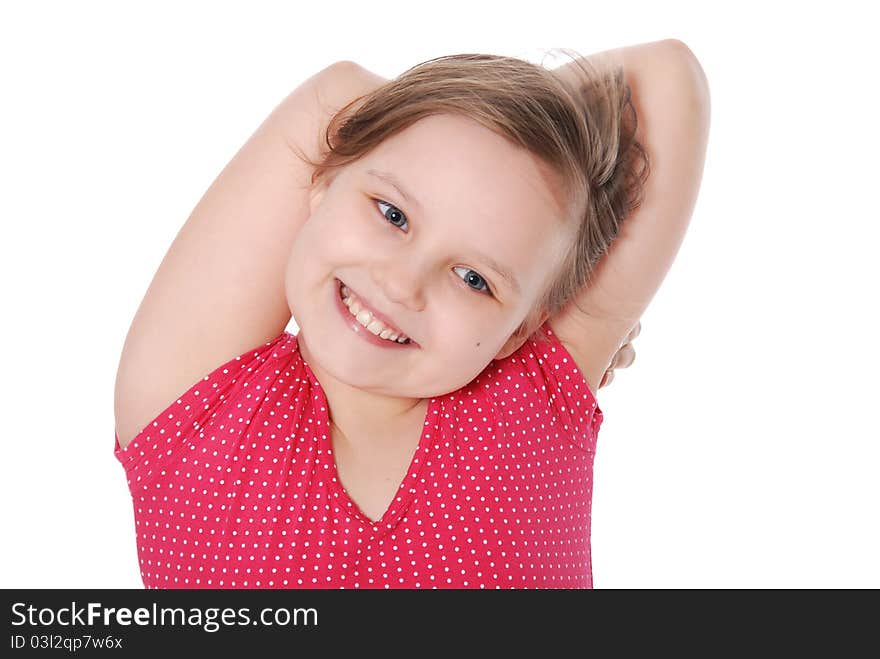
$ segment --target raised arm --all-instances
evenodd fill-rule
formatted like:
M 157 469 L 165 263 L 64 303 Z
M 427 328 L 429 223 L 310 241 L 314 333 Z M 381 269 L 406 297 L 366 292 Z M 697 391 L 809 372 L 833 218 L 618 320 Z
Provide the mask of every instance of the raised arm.
M 309 214 L 308 189 L 311 170 L 290 148 L 297 145 L 311 160 L 317 160 L 323 145 L 323 132 L 332 114 L 374 85 L 362 68 L 350 62 L 337 62 L 306 79 L 277 106 L 229 162 L 202 197 L 168 249 L 134 317 L 125 340 L 116 377 L 114 407 L 118 440 L 122 447 L 192 384 L 223 362 L 279 335 L 291 319 L 284 288 L 284 271 L 295 235 Z
M 638 120 L 636 139 L 645 147 L 650 163 L 650 172 L 641 206 L 623 221 L 620 232 L 605 255 L 596 266 L 591 283 L 575 301 L 548 323 L 572 354 L 594 392 L 612 358 L 648 306 L 671 266 L 685 235 L 697 198 L 703 170 L 710 123 L 710 94 L 705 74 L 696 57 L 683 42 L 671 39 L 596 53 L 595 58 L 622 64 Z M 553 70 L 562 77 L 577 81 L 578 70 L 574 62 Z

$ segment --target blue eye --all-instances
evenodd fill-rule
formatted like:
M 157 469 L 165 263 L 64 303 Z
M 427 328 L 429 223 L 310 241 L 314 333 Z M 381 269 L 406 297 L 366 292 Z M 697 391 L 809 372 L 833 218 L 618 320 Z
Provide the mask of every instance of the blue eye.
M 455 267 L 454 271 L 463 271 L 467 273 L 463 278 L 465 282 L 475 290 L 479 292 L 483 292 L 489 295 L 493 295 L 486 281 L 477 272 L 465 267 Z
M 408 224 L 406 217 L 401 211 L 394 206 L 380 200 L 375 200 L 377 204 L 387 207 L 389 210 L 383 212 L 383 216 L 395 227 L 402 228 Z
M 466 267 L 455 267 L 454 271 L 463 271 L 466 273 L 463 279 L 473 290 L 492 296 L 493 294 L 484 278 L 476 272 Z M 408 221 L 403 213 L 393 205 L 375 198 L 376 205 L 384 206 L 387 210 L 383 211 L 383 215 L 386 220 L 395 227 L 403 229 L 408 226 Z

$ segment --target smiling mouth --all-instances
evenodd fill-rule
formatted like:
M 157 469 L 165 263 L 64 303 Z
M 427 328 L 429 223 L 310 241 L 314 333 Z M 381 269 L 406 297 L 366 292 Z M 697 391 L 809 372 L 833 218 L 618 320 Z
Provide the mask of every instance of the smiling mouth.
M 380 339 L 393 344 L 404 345 L 416 344 L 413 340 L 402 332 L 378 319 L 342 281 L 336 279 L 338 294 L 343 304 L 353 319 L 373 335 Z

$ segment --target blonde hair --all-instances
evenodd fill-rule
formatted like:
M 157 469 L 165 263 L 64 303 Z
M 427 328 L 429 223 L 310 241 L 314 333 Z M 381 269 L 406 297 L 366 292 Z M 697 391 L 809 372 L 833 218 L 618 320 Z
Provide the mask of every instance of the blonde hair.
M 597 66 L 583 58 L 575 59 L 582 77 L 575 89 L 550 70 L 519 58 L 487 54 L 458 54 L 438 57 L 413 66 L 394 79 L 343 106 L 330 121 L 324 139 L 327 149 L 319 163 L 300 156 L 313 166 L 312 186 L 333 171 L 361 158 L 385 140 L 429 115 L 450 114 L 468 117 L 530 152 L 560 177 L 565 198 L 559 202 L 577 224 L 574 241 L 555 268 L 549 286 L 513 334 L 522 340 L 536 332 L 538 340 L 547 339 L 540 330 L 542 315 L 552 316 L 570 303 L 590 280 L 595 264 L 609 248 L 626 216 L 640 205 L 649 169 L 647 153 L 635 139 L 637 119 L 621 66 Z M 574 51 L 558 49 L 571 57 Z

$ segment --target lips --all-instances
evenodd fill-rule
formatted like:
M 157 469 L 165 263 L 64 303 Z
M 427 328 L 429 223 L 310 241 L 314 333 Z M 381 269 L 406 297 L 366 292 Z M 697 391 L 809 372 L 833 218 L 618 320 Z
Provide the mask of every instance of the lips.
M 374 318 L 382 323 L 388 328 L 397 333 L 408 337 L 410 341 L 410 345 L 417 345 L 417 343 L 410 335 L 403 331 L 387 317 L 379 312 L 356 291 L 350 287 L 347 283 L 343 282 L 337 278 L 336 283 L 339 297 L 342 299 L 342 286 L 345 286 L 349 294 L 353 296 L 358 302 L 362 308 L 366 309 Z

